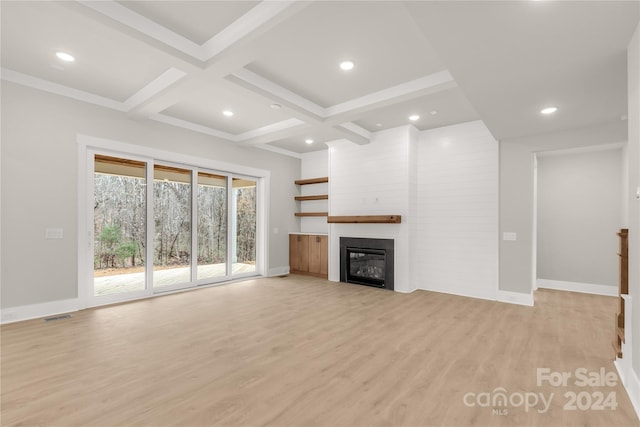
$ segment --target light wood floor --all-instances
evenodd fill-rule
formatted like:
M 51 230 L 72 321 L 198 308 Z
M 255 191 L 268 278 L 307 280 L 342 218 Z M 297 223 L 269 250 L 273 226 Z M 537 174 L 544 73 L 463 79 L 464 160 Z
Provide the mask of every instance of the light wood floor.
M 613 372 L 611 340 L 615 298 L 539 290 L 533 308 L 421 291 L 405 294 L 299 276 L 282 278 L 260 279 L 75 313 L 71 319 L 46 322 L 36 320 L 2 326 L 1 407 L 2 425 L 92 426 L 208 426 L 463 426 L 467 425 L 612 426 L 635 426 L 639 424 L 623 387 L 537 387 L 536 368 L 573 372 L 578 368 Z M 521 407 L 507 407 L 508 415 L 492 415 L 491 407 L 467 407 L 462 400 L 466 393 L 491 392 L 500 386 L 510 394 L 530 392 L 556 394 L 547 413 Z M 618 404 L 616 411 L 563 411 L 567 391 L 615 392 Z

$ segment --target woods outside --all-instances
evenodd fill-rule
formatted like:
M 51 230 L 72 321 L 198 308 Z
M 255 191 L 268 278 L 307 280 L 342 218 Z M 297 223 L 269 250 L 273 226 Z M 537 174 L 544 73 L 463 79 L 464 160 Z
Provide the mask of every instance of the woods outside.
M 145 266 L 150 260 L 155 270 L 190 267 L 193 255 L 199 266 L 224 265 L 227 259 L 228 237 L 228 203 L 226 177 L 200 173 L 196 185 L 191 184 L 190 171 L 161 167 L 154 171 L 155 178 L 152 186 L 154 209 L 154 231 L 152 252 L 146 249 L 146 178 L 138 171 L 127 174 L 94 173 L 94 277 L 100 277 L 145 271 Z M 256 252 L 256 192 L 255 181 L 234 179 L 232 189 L 236 215 L 231 224 L 235 246 L 234 263 L 254 264 Z M 197 208 L 197 253 L 192 255 L 191 211 Z M 196 206 L 192 207 L 192 191 L 197 191 Z

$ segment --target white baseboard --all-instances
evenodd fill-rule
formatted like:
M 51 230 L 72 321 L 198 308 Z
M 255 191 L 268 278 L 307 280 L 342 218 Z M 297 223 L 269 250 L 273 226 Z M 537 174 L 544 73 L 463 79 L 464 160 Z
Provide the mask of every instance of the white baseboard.
M 394 291 L 399 293 L 408 294 L 415 292 L 417 290 L 415 287 L 414 289 L 408 290 L 402 290 L 394 289 Z
M 289 266 L 282 266 L 280 267 L 272 268 L 268 270 L 268 277 L 274 277 L 289 274 L 290 270 Z
M 618 290 L 617 286 L 613 286 L 575 282 L 561 281 L 542 279 L 537 279 L 537 284 L 538 288 L 584 293 L 607 296 L 618 296 Z
M 623 359 L 618 359 L 614 361 L 615 367 L 632 404 L 639 420 L 640 420 L 640 381 L 634 370 L 630 367 L 630 363 L 623 362 Z
M 79 300 L 74 298 L 74 299 L 61 300 L 44 303 L 7 308 L 0 310 L 0 323 L 4 324 L 38 318 L 51 316 L 66 313 L 78 311 L 79 307 Z
M 620 378 L 635 410 L 640 421 L 640 381 L 638 377 L 638 373 L 633 369 L 632 363 L 634 350 L 632 341 L 633 337 L 632 308 L 632 299 L 630 295 L 622 295 L 625 306 L 625 338 L 622 344 L 622 358 L 617 358 L 614 362 Z
M 534 304 L 533 295 L 530 293 L 522 293 L 500 290 L 498 290 L 497 297 L 497 301 L 505 303 L 509 303 L 514 304 L 528 306 L 532 307 Z
M 637 417 L 640 421 L 640 380 L 634 370 L 632 370 L 629 376 L 627 383 L 625 387 L 636 412 Z

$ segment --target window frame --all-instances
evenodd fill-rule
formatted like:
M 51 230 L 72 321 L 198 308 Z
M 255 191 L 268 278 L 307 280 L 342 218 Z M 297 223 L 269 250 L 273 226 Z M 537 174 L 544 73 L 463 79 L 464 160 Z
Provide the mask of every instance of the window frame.
M 266 276 L 268 271 L 268 235 L 267 230 L 269 206 L 270 171 L 237 164 L 157 149 L 113 140 L 78 134 L 77 138 L 78 148 L 78 249 L 77 260 L 79 309 L 133 300 L 198 288 L 225 284 L 240 279 L 259 276 Z M 244 178 L 256 181 L 256 271 L 233 275 L 229 263 L 231 250 L 227 251 L 227 275 L 220 278 L 210 278 L 198 280 L 197 276 L 185 286 L 172 286 L 154 292 L 152 284 L 152 266 L 145 268 L 145 290 L 133 292 L 97 297 L 93 295 L 93 268 L 89 269 L 93 264 L 94 241 L 93 230 L 93 213 L 91 209 L 93 197 L 94 154 L 126 158 L 145 162 L 147 166 L 146 171 L 147 183 L 153 182 L 153 168 L 156 162 L 164 165 L 170 164 L 191 169 L 192 178 L 200 172 L 222 175 L 227 177 L 228 200 L 232 195 L 231 187 L 233 178 Z M 147 250 L 153 250 L 154 220 L 149 221 L 153 216 L 153 191 L 147 191 Z M 192 221 L 197 221 L 197 209 L 192 209 Z M 192 191 L 192 203 L 196 197 L 198 191 Z M 197 228 L 192 226 L 192 236 Z M 192 237 L 192 247 L 197 243 Z M 232 218 L 228 207 L 228 219 Z M 230 234 L 231 226 L 226 233 Z

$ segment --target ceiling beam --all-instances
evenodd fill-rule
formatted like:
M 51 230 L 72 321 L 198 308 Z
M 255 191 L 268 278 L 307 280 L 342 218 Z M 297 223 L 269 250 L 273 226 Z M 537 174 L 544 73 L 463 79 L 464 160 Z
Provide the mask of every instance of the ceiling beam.
M 370 142 L 371 136 L 371 132 L 351 122 L 347 122 L 339 125 L 338 127 L 342 129 L 343 132 L 348 132 L 352 135 L 349 139 L 356 143 L 360 145 L 365 144 Z
M 94 12 L 92 15 L 101 15 L 103 21 L 121 30 L 123 26 L 131 36 L 161 49 L 175 58 L 185 55 L 191 59 L 184 64 L 185 74 L 176 79 L 177 72 L 171 71 L 155 80 L 130 97 L 125 104 L 130 118 L 138 120 L 153 117 L 185 98 L 185 94 L 198 90 L 198 84 L 222 84 L 228 88 L 237 87 L 223 78 L 251 62 L 261 53 L 260 44 L 262 35 L 310 5 L 312 1 L 299 2 L 290 0 L 277 2 L 267 1 L 261 2 L 202 45 L 197 44 L 112 0 L 98 2 L 78 0 L 77 3 Z M 265 99 L 258 94 L 245 90 L 243 95 L 250 95 L 260 101 Z M 256 46 L 247 46 L 253 41 Z M 197 60 L 194 67 L 193 59 Z
M 293 129 L 300 128 L 308 128 L 309 126 L 303 121 L 295 118 L 291 118 L 277 123 L 275 123 L 234 136 L 237 141 L 248 141 L 265 135 L 269 135 L 284 131 L 289 132 Z
M 358 144 L 367 144 L 371 133 L 352 122 L 370 111 L 454 87 L 456 83 L 447 70 L 438 72 L 326 108 L 319 105 L 286 88 L 281 86 L 246 68 L 252 62 L 266 49 L 264 35 L 313 3 L 308 1 L 263 1 L 204 43 L 200 45 L 112 0 L 100 2 L 77 0 L 76 5 L 86 13 L 166 53 L 179 62 L 136 92 L 123 103 L 124 109 L 131 119 L 151 119 L 193 130 L 249 146 L 269 143 L 285 138 L 295 137 L 313 128 L 323 134 L 348 139 Z M 161 114 L 165 110 L 186 98 L 204 85 L 222 85 L 227 89 L 260 102 L 279 103 L 293 118 L 236 135 Z
M 202 45 L 196 43 L 113 0 L 92 1 L 84 0 L 75 0 L 80 4 L 99 13 L 152 39 L 160 42 L 201 62 L 203 67 L 207 65 L 206 63 L 226 51 L 232 49 L 241 41 L 257 37 L 307 7 L 312 1 L 299 2 L 294 0 L 263 1 L 233 22 Z
M 190 80 L 182 80 L 188 74 L 181 70 L 172 67 L 146 85 L 133 95 L 128 98 L 124 103 L 130 117 L 135 118 L 143 118 L 151 115 L 145 113 L 145 107 L 147 107 L 160 97 L 158 96 L 169 91 L 170 87 L 179 86 L 183 89 Z M 175 88 L 171 93 L 176 93 Z
M 277 102 L 290 111 L 294 117 L 304 122 L 310 127 L 320 130 L 324 133 L 328 131 L 335 135 L 336 139 L 345 138 L 350 139 L 359 144 L 369 143 L 369 139 L 352 130 L 336 126 L 325 121 L 326 114 L 325 109 L 305 98 L 249 70 L 243 68 L 228 76 L 227 80 L 247 89 L 253 93 L 259 94 L 272 102 Z M 280 130 L 270 134 L 265 134 L 244 140 L 244 144 L 249 145 L 264 144 L 276 141 L 280 139 L 299 136 L 297 132 L 289 133 Z
M 263 94 L 264 96 L 286 105 L 290 108 L 298 111 L 312 120 L 318 122 L 322 121 L 325 116 L 325 110 L 320 106 L 290 90 L 279 85 L 245 68 L 243 68 L 234 72 L 226 78 L 231 81 L 239 85 L 250 89 L 254 92 Z
M 366 95 L 362 97 L 351 100 L 326 108 L 325 110 L 326 124 L 335 125 L 356 120 L 361 117 L 364 113 L 377 109 L 456 87 L 457 85 L 453 78 L 447 70 L 445 70 Z
M 201 46 L 203 56 L 207 66 L 210 66 L 214 60 L 224 52 L 230 50 L 237 49 L 238 45 L 247 43 L 258 38 L 268 31 L 279 25 L 313 3 L 312 1 L 280 0 L 278 1 L 262 1 L 246 13 L 210 39 Z

